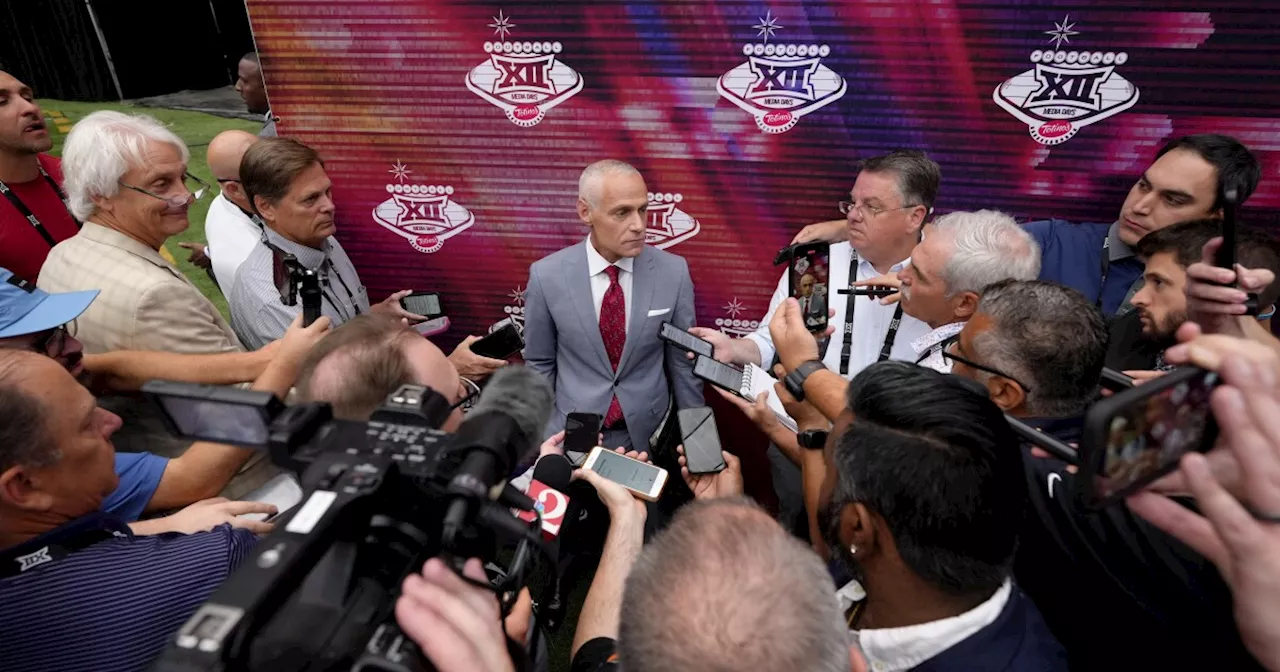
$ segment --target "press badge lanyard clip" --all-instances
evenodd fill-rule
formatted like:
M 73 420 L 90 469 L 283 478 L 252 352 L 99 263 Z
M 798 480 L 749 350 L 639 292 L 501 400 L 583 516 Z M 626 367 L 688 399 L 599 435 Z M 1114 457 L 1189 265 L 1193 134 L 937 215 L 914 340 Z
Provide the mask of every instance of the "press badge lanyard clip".
M 851 356 L 854 316 L 857 295 L 850 293 L 847 298 L 840 366 L 840 374 L 844 376 L 848 375 Z M 902 302 L 898 302 L 885 338 L 877 361 L 884 361 L 889 359 L 903 315 Z M 857 271 L 860 261 L 857 251 L 853 250 L 848 282 L 852 284 L 857 278 Z
M 51 248 L 58 243 L 47 230 L 40 220 L 4 182 L 0 179 L 0 193 L 5 196 L 20 214 L 24 216 L 36 231 Z M 65 194 L 56 182 L 46 171 L 42 165 L 38 165 L 40 174 L 55 192 L 66 209 L 67 199 Z M 81 222 L 72 215 L 78 229 L 82 226 Z M 68 208 L 68 214 L 71 214 Z
M 129 537 L 128 527 L 119 518 L 99 512 L 88 515 L 51 532 L 0 552 L 0 578 L 9 578 L 60 560 L 74 552 L 113 537 Z

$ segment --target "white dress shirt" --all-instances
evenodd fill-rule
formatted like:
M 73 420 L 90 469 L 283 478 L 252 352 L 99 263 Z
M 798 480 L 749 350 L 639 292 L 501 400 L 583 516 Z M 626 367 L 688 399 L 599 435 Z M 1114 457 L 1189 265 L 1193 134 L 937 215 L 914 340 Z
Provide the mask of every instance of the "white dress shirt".
M 959 333 L 963 328 L 965 322 L 954 322 L 939 327 L 912 342 L 912 347 L 917 355 L 917 365 L 943 373 L 950 373 L 953 361 L 941 355 L 944 348 L 936 346 Z
M 605 271 L 608 266 L 613 265 L 619 267 L 618 281 L 624 295 L 626 317 L 625 328 L 629 331 L 631 315 L 632 286 L 634 258 L 626 257 L 620 258 L 615 264 L 610 264 L 595 248 L 589 236 L 585 244 L 586 249 L 592 296 L 598 325 L 604 296 L 611 283 L 608 275 Z
M 224 294 L 229 294 L 233 288 L 237 270 L 259 244 L 262 236 L 261 228 L 243 211 L 220 193 L 210 204 L 205 221 L 205 229 L 208 251 L 215 277 Z
M 979 632 L 997 619 L 1011 597 L 1012 587 L 1011 580 L 1007 580 L 987 601 L 964 613 L 953 617 L 918 625 L 894 628 L 868 629 L 852 631 L 872 672 L 901 672 L 912 669 Z M 839 593 L 843 607 L 846 603 L 845 594 L 851 588 L 847 585 Z
M 877 361 L 897 305 L 881 305 L 877 299 L 859 295 L 856 300 L 849 370 L 845 377 L 850 379 L 867 366 Z M 835 311 L 829 322 L 835 329 L 822 359 L 827 368 L 839 374 L 844 335 L 847 296 L 835 292 L 850 285 L 849 273 L 853 250 L 848 242 L 830 245 L 828 307 Z M 787 273 L 784 271 L 759 329 L 745 337 L 754 341 L 761 352 L 761 366 L 767 367 L 776 353 L 767 327 L 777 308 L 789 295 Z M 914 340 L 928 333 L 930 329 L 926 323 L 904 314 L 890 353 L 890 359 L 913 362 L 918 358 L 911 346 Z M 860 258 L 855 280 L 867 280 L 881 275 L 867 260 Z M 892 266 L 892 272 L 897 272 L 910 263 L 909 258 Z

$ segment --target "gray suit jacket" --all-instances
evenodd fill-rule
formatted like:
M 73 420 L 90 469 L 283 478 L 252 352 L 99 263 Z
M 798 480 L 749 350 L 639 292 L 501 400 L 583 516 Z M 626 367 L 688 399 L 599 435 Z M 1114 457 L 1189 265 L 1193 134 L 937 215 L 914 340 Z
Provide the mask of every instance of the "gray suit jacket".
M 630 303 L 630 325 L 616 376 L 608 360 L 593 302 L 584 241 L 533 263 L 525 295 L 524 361 L 551 382 L 556 394 L 556 410 L 548 427 L 548 436 L 563 429 L 568 412 L 606 413 L 613 395 L 617 394 L 634 448 L 644 451 L 667 412 L 671 391 L 678 409 L 705 405 L 701 382 L 693 376 L 692 365 L 683 351 L 657 337 L 664 320 L 686 329 L 695 326 L 693 286 L 685 259 L 647 245 L 634 263 Z

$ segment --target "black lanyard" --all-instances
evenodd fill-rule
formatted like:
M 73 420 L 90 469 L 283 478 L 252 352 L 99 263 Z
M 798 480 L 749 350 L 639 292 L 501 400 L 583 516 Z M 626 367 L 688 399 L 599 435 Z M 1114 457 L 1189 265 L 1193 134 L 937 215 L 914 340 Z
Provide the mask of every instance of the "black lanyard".
M 22 215 L 23 215 L 51 248 L 58 243 L 47 230 L 38 218 L 4 182 L 0 179 L 0 194 L 4 195 L 18 211 Z M 38 165 L 40 174 L 55 192 L 66 208 L 67 197 L 59 186 L 45 170 L 43 166 Z M 78 229 L 81 223 L 72 215 L 72 220 L 76 222 Z M 68 208 L 68 214 L 71 214 Z
M 108 539 L 129 536 L 129 529 L 123 521 L 109 514 L 94 512 L 52 531 L 16 546 L 0 551 L 0 579 L 17 576 L 29 570 L 59 561 L 71 553 Z
M 1100 309 L 1102 308 L 1104 293 L 1111 263 L 1109 257 L 1110 239 L 1110 232 L 1109 232 L 1103 243 L 1101 257 L 1100 288 L 1096 302 L 1096 306 Z
M 843 377 L 848 374 L 851 354 L 855 306 L 857 295 L 850 293 L 847 298 L 842 350 L 841 354 L 840 373 Z M 898 302 L 877 361 L 884 361 L 889 359 L 903 315 L 902 302 Z M 857 279 L 857 270 L 860 262 L 858 252 L 853 249 L 848 281 L 851 286 Z

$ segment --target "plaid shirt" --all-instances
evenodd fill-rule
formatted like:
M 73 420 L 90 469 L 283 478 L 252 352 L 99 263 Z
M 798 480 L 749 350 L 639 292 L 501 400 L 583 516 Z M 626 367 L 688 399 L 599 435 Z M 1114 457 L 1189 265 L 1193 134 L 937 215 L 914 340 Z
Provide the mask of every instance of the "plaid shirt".
M 37 284 L 43 290 L 53 293 L 98 289 L 102 292 L 77 320 L 76 338 L 82 342 L 86 353 L 95 354 L 118 350 L 147 350 L 183 353 L 217 353 L 243 350 L 240 341 L 212 303 L 181 273 L 154 249 L 117 231 L 92 222 L 86 222 L 78 234 L 54 247 L 43 266 Z

